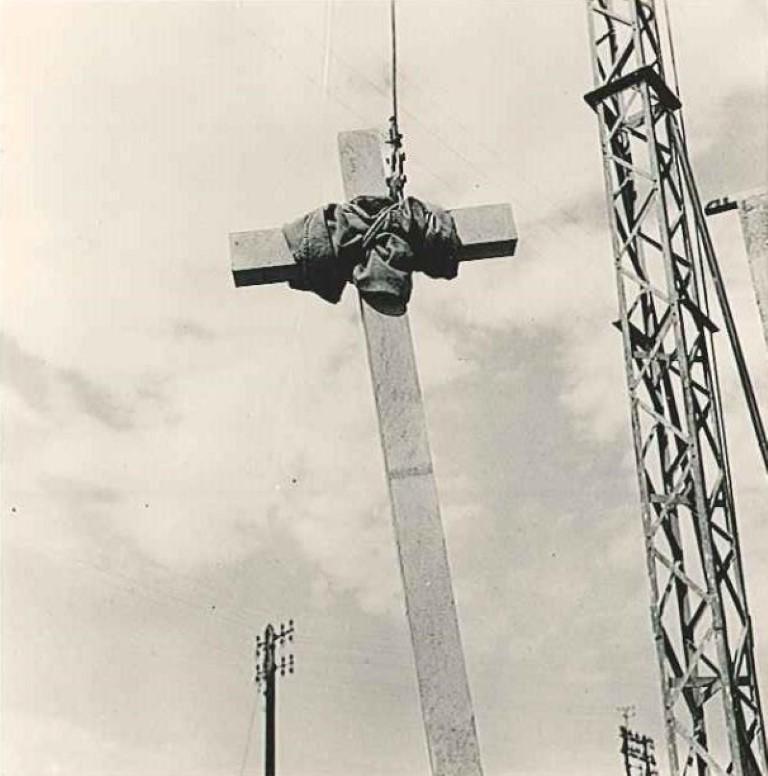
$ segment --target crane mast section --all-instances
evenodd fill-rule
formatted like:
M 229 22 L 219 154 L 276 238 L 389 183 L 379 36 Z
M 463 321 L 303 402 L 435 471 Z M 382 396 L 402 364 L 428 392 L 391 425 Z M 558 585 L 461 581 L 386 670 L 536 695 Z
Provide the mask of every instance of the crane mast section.
M 651 619 L 660 673 L 667 749 L 672 776 L 768 776 L 765 733 L 755 665 L 753 634 L 746 595 L 713 342 L 717 328 L 709 315 L 703 247 L 706 224 L 690 170 L 678 116 L 680 101 L 664 74 L 664 51 L 656 9 L 652 0 L 587 0 L 594 88 L 585 98 L 598 116 L 632 426 L 651 599 Z

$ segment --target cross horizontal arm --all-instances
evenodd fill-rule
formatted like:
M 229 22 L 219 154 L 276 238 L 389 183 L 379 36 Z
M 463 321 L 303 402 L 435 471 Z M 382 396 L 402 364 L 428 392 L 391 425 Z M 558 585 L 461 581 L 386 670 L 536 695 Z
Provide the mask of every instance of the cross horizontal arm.
M 230 252 L 235 286 L 241 286 L 286 282 L 296 277 L 297 267 L 281 229 L 269 229 L 230 233 Z M 511 207 L 506 204 L 462 208 L 451 211 L 462 245 L 458 260 L 463 261 L 510 256 L 514 254 L 518 238 Z

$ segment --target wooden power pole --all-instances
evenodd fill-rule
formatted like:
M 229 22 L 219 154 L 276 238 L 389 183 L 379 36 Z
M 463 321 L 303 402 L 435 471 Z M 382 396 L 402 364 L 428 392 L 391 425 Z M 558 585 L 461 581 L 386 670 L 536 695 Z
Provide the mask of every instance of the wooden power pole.
M 276 758 L 276 680 L 278 671 L 283 676 L 294 671 L 294 657 L 292 653 L 287 656 L 281 655 L 278 662 L 276 655 L 277 648 L 293 640 L 294 627 L 293 620 L 289 620 L 288 627 L 281 623 L 279 632 L 269 623 L 265 628 L 263 637 L 259 636 L 256 641 L 256 659 L 257 663 L 255 680 L 258 685 L 263 684 L 266 705 L 265 722 L 265 776 L 275 776 Z
M 659 776 L 655 757 L 655 747 L 653 739 L 632 730 L 626 724 L 620 726 L 621 750 L 625 771 L 625 776 Z

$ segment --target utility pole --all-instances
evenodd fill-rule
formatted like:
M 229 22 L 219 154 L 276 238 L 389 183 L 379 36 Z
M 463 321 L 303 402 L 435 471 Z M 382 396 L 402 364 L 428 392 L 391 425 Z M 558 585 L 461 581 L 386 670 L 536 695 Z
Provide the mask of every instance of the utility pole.
M 658 772 L 656 767 L 655 746 L 653 739 L 648 736 L 642 735 L 629 728 L 629 719 L 635 715 L 635 705 L 616 707 L 622 717 L 623 723 L 619 728 L 621 743 L 621 753 L 623 757 L 625 770 L 625 776 L 658 776 Z
M 642 763 L 644 767 L 643 776 L 657 776 L 658 772 L 656 768 L 655 749 L 655 743 L 649 736 L 643 736 L 641 741 L 642 749 Z
M 627 735 L 629 730 L 629 719 L 635 715 L 636 709 L 634 705 L 617 706 L 617 710 L 621 715 L 624 723 L 620 727 L 620 734 L 622 741 L 621 751 L 624 757 L 625 771 L 626 776 L 631 776 L 631 764 L 629 758 L 629 751 L 627 739 Z
M 294 630 L 293 620 L 289 620 L 288 627 L 281 623 L 279 632 L 269 623 L 265 628 L 263 636 L 256 636 L 256 671 L 255 680 L 258 685 L 264 684 L 264 692 L 266 704 L 265 727 L 265 776 L 275 776 L 276 748 L 275 742 L 276 702 L 276 679 L 278 670 L 281 676 L 294 672 L 294 654 L 281 655 L 278 662 L 276 655 L 277 648 L 284 646 L 286 641 L 292 642 Z
M 621 750 L 624 759 L 625 771 L 626 776 L 658 776 L 656 765 L 654 739 L 633 731 L 624 725 L 620 725 L 620 735 L 622 743 Z
M 620 706 L 616 709 L 621 715 L 624 723 L 624 727 L 628 727 L 629 723 L 629 719 L 635 716 L 636 711 L 636 707 L 633 705 L 626 705 L 624 706 Z

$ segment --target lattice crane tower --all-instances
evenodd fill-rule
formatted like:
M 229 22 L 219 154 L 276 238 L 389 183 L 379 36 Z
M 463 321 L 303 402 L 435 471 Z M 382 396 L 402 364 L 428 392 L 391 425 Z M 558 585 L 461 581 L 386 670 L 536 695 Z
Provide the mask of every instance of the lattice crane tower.
M 598 115 L 619 302 L 619 308 L 651 594 L 651 617 L 661 678 L 668 755 L 671 775 L 768 776 L 765 732 L 755 666 L 753 634 L 747 603 L 712 336 L 717 329 L 709 316 L 704 271 L 715 258 L 686 151 L 678 97 L 669 85 L 664 60 L 674 56 L 670 45 L 660 38 L 659 3 L 651 0 L 587 0 L 595 89 L 585 96 Z

